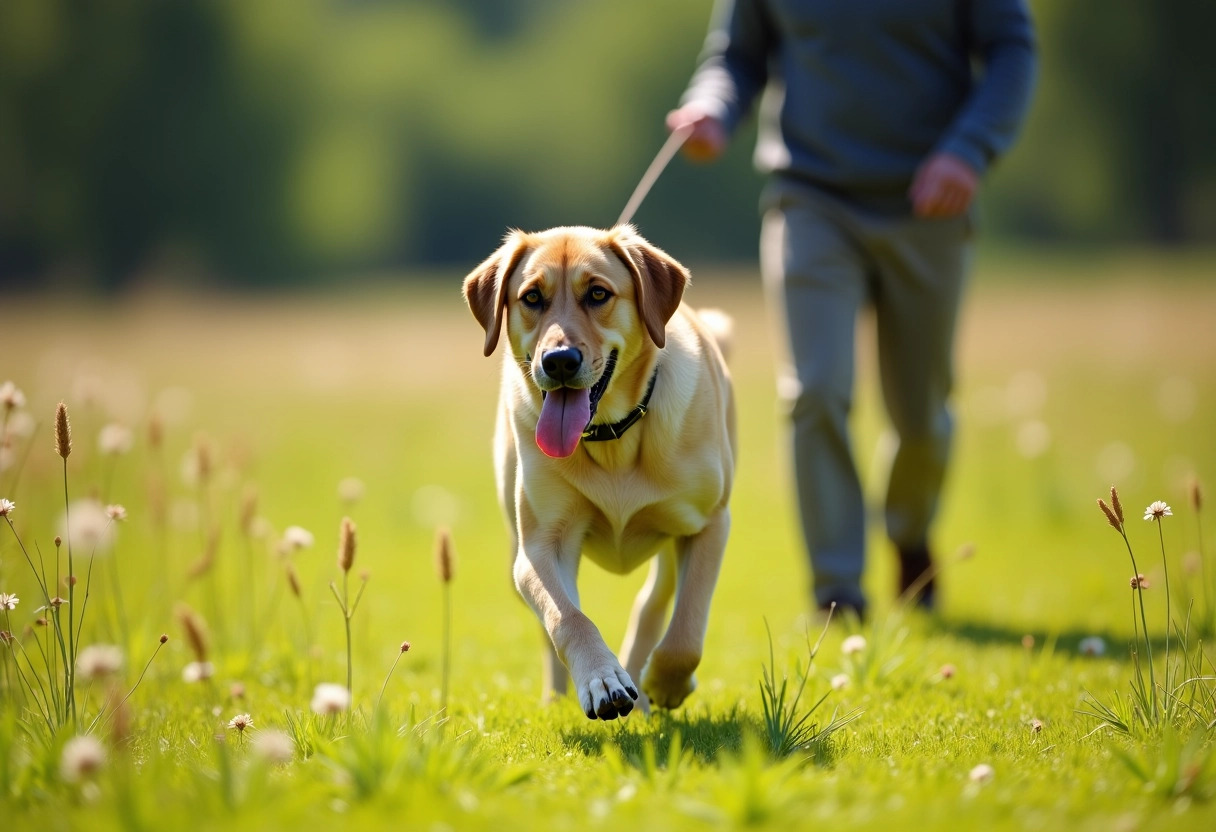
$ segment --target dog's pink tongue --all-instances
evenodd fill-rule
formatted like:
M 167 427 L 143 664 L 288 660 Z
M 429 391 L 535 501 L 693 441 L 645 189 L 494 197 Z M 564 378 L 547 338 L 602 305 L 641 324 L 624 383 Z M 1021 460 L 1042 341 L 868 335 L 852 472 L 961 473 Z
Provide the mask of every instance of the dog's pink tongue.
M 589 389 L 561 388 L 550 392 L 545 396 L 536 430 L 537 445 L 547 456 L 564 458 L 574 453 L 584 430 L 591 418 Z

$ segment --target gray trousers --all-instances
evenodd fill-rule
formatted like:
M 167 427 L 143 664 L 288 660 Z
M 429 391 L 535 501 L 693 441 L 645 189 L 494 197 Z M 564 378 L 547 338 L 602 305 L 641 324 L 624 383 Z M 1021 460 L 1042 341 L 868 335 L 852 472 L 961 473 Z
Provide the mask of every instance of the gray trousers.
M 868 302 L 875 309 L 882 394 L 897 442 L 887 487 L 885 517 L 887 534 L 897 547 L 925 546 L 938 503 L 952 435 L 952 419 L 948 404 L 953 378 L 953 345 L 963 285 L 971 255 L 971 217 L 922 220 L 903 213 L 866 208 L 806 186 L 778 181 L 765 193 L 761 243 L 761 264 L 768 300 L 778 323 L 784 326 L 788 350 L 779 368 L 779 397 L 792 422 L 793 461 L 802 530 L 810 562 L 815 603 L 865 604 L 861 586 L 865 555 L 866 508 L 851 445 L 848 420 L 853 396 L 855 331 L 858 314 Z

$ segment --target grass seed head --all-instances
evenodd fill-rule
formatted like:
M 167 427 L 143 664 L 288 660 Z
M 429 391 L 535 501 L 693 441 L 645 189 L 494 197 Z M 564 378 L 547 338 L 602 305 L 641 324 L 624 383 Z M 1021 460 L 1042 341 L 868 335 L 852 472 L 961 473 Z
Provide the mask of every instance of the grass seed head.
M 205 623 L 199 614 L 183 603 L 177 606 L 177 616 L 191 650 L 200 664 L 207 661 L 209 649 L 209 640 Z
M 1117 490 L 1113 484 L 1110 489 L 1110 495 L 1114 512 L 1120 524 L 1124 524 L 1125 520 L 1123 509 L 1118 494 Z
M 1189 496 L 1192 509 L 1197 513 L 1201 510 L 1202 504 L 1202 489 L 1199 480 L 1196 478 L 1190 481 L 1189 488 Z
M 445 584 L 450 583 L 454 575 L 454 560 L 450 532 L 445 528 L 440 528 L 437 534 L 435 549 L 436 569 L 441 582 Z
M 57 454 L 65 460 L 70 455 L 72 448 L 70 422 L 68 417 L 67 408 L 65 402 L 61 402 L 57 405 L 55 421 L 56 449 Z
M 206 545 L 202 556 L 190 566 L 186 574 L 192 579 L 197 579 L 207 574 L 214 565 L 219 548 L 220 540 L 220 530 L 218 526 L 213 526 L 207 537 Z
M 1132 589 L 1146 589 L 1151 586 L 1150 582 L 1146 576 L 1142 574 L 1137 574 L 1130 579 L 1130 585 Z
M 293 595 L 298 599 L 302 598 L 302 594 L 301 587 L 298 575 L 292 563 L 289 561 L 285 563 L 285 570 L 288 586 Z
M 1122 526 L 1114 511 L 1110 508 L 1102 498 L 1098 498 L 1097 503 L 1100 508 L 1106 517 L 1110 525 L 1117 531 L 1122 532 Z
M 339 568 L 344 572 L 349 572 L 352 567 L 355 558 L 357 541 L 355 524 L 348 517 L 344 517 L 341 522 L 337 560 Z
M 112 747 L 119 748 L 130 739 L 132 732 L 132 718 L 129 704 L 125 699 L 121 699 L 112 711 L 110 733 L 110 739 Z
M 251 484 L 244 491 L 241 504 L 239 526 L 242 533 L 247 538 L 253 536 L 254 524 L 257 516 L 258 500 L 258 492 Z
M 201 435 L 196 437 L 194 450 L 199 484 L 205 484 L 209 482 L 213 471 L 212 450 L 209 441 Z
M 149 447 L 157 452 L 163 446 L 164 436 L 164 423 L 162 418 L 159 414 L 154 412 L 149 418 L 147 429 L 147 436 Z

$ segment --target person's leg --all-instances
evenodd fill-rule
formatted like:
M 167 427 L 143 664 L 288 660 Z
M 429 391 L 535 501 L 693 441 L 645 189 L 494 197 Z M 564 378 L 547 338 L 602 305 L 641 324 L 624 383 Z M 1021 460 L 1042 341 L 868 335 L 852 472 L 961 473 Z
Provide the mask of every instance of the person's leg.
M 815 604 L 822 607 L 833 601 L 863 613 L 866 602 L 861 587 L 865 542 L 865 506 L 850 444 L 848 421 L 854 378 L 854 340 L 857 315 L 865 299 L 866 273 L 856 244 L 834 218 L 833 211 L 804 198 L 787 196 L 765 213 L 761 241 L 761 264 L 767 293 L 778 326 L 784 326 L 788 351 L 778 369 L 779 397 L 792 421 L 794 470 L 802 530 L 810 559 Z
M 886 531 L 899 552 L 901 563 L 900 592 L 920 580 L 923 605 L 932 606 L 935 600 L 931 576 L 922 577 L 931 567 L 928 536 L 937 511 L 954 425 L 948 402 L 953 382 L 953 350 L 958 312 L 971 253 L 968 217 L 945 220 L 906 220 L 873 227 L 868 247 L 878 264 L 878 285 L 875 300 L 881 382 L 885 401 L 898 441 L 891 468 L 885 507 Z

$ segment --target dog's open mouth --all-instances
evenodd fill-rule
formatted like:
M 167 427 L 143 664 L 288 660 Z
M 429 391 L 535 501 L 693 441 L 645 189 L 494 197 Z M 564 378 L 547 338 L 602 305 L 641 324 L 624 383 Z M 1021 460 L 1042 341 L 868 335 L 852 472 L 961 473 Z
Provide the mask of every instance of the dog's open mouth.
M 595 415 L 598 405 L 612 377 L 617 361 L 617 353 L 614 349 L 607 360 L 605 369 L 600 378 L 590 388 L 574 388 L 564 387 L 543 393 L 543 404 L 536 430 L 536 441 L 539 448 L 549 457 L 564 458 L 574 453 L 584 431 Z

